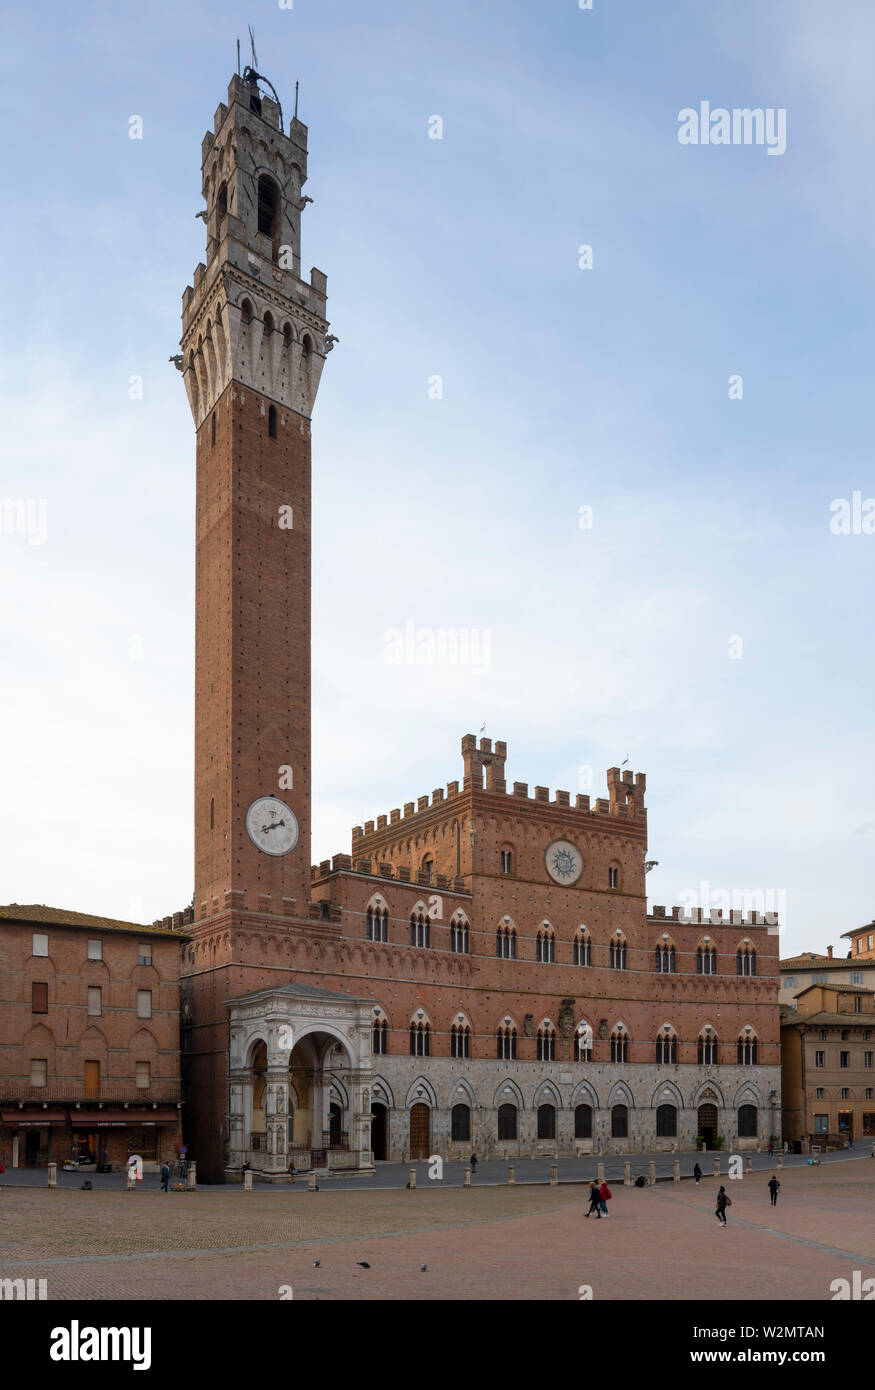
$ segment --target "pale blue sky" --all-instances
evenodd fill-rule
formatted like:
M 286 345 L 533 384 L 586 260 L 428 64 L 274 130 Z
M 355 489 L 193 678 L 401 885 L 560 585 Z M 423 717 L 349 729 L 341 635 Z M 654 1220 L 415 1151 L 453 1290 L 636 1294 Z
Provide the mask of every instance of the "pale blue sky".
M 459 737 L 478 728 L 509 743 L 509 778 L 577 791 L 586 766 L 604 795 L 604 769 L 623 760 L 648 774 L 652 902 L 670 904 L 699 885 L 787 894 L 786 950 L 820 948 L 873 916 L 872 589 L 875 537 L 830 534 L 831 499 L 875 494 L 871 422 L 875 10 L 866 3 L 617 3 L 423 3 L 296 0 L 293 8 L 191 2 L 8 9 L 2 92 L 5 156 L 1 497 L 47 499 L 47 543 L 1 534 L 4 698 L 1 898 L 151 919 L 187 904 L 192 890 L 193 427 L 179 376 L 166 360 L 178 347 L 181 294 L 203 252 L 199 149 L 253 23 L 260 64 L 290 111 L 296 78 L 311 145 L 303 262 L 326 271 L 336 349 L 327 362 L 314 418 L 314 859 L 349 849 L 350 827 L 460 776 Z M 787 108 L 788 150 L 679 146 L 678 112 L 705 99 L 713 106 Z M 491 669 L 388 665 L 384 633 L 406 624 L 491 632 Z M 577 269 L 580 244 L 594 246 L 594 269 Z M 129 115 L 143 116 L 144 140 L 128 140 Z M 744 400 L 727 398 L 732 373 L 744 377 Z M 432 374 L 444 377 L 444 400 L 427 398 Z M 128 400 L 130 375 L 143 377 L 143 400 Z M 433 114 L 444 119 L 444 140 L 427 139 Z M 593 530 L 578 528 L 580 506 L 594 507 Z M 728 659 L 731 636 L 743 638 L 743 659 Z

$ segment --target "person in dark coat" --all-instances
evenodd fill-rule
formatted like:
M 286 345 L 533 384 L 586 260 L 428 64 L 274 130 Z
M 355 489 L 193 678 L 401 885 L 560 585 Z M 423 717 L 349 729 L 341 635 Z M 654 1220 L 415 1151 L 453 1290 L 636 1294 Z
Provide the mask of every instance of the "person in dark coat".
M 698 1185 L 701 1179 L 702 1175 L 702 1171 L 700 1165 L 696 1162 L 693 1172 L 694 1178 L 697 1185 Z
M 726 1207 L 731 1205 L 731 1201 L 726 1192 L 725 1187 L 721 1185 L 717 1194 L 715 1215 L 723 1228 L 727 1225 L 726 1214 Z
M 469 1162 L 472 1174 L 476 1173 L 478 1162 L 478 1160 L 475 1152 L 472 1152 Z
M 601 1219 L 601 1213 L 600 1208 L 601 1200 L 599 1187 L 597 1182 L 594 1179 L 590 1184 L 590 1191 L 589 1195 L 590 1201 L 590 1205 L 589 1210 L 584 1214 L 587 1218 L 594 1213 Z
M 770 1203 L 772 1207 L 776 1206 L 778 1191 L 781 1185 L 778 1179 L 773 1176 L 769 1181 L 768 1186 L 770 1193 Z
M 168 1192 L 171 1173 L 169 1165 L 166 1161 L 162 1164 L 161 1173 L 161 1184 L 163 1192 Z

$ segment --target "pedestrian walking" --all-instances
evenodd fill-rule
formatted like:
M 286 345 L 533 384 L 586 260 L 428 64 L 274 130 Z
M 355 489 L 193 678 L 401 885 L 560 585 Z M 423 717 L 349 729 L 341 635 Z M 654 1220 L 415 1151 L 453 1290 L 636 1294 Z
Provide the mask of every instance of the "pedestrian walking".
M 600 1191 L 597 1183 L 594 1179 L 590 1184 L 590 1190 L 589 1194 L 590 1204 L 589 1210 L 584 1214 L 587 1218 L 594 1213 L 601 1219 L 600 1202 Z
M 781 1185 L 778 1179 L 773 1176 L 768 1183 L 768 1187 L 770 1192 L 771 1206 L 776 1206 L 778 1192 Z
M 725 1187 L 721 1185 L 717 1194 L 715 1215 L 722 1228 L 727 1225 L 726 1216 L 726 1207 L 732 1205 L 731 1201 L 726 1192 Z
M 612 1194 L 606 1182 L 603 1182 L 599 1191 L 601 1212 L 605 1217 L 609 1217 L 610 1213 L 608 1212 L 607 1203 L 612 1198 Z
M 161 1169 L 161 1185 L 164 1192 L 168 1192 L 171 1173 L 170 1166 L 165 1160 Z
M 702 1171 L 700 1166 L 697 1161 L 694 1166 L 693 1173 L 696 1185 L 699 1185 L 702 1175 Z
M 774 1156 L 774 1144 L 771 1140 L 768 1145 L 767 1152 L 770 1158 Z
M 476 1173 L 478 1162 L 478 1160 L 475 1152 L 472 1152 L 469 1165 L 471 1169 L 472 1174 Z

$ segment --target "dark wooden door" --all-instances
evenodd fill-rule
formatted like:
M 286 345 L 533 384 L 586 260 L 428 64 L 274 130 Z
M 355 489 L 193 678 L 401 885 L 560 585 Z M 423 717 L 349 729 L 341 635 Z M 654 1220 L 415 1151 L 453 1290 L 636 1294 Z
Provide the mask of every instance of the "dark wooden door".
M 712 1104 L 703 1104 L 698 1109 L 698 1132 L 704 1139 L 706 1148 L 710 1149 L 714 1147 L 714 1141 L 717 1135 L 718 1123 L 718 1116 L 717 1107 Z
M 422 1159 L 430 1156 L 430 1110 L 427 1104 L 417 1103 L 410 1110 L 410 1153 L 411 1159 Z
M 388 1130 L 388 1114 L 387 1107 L 380 1103 L 373 1103 L 372 1109 L 371 1145 L 374 1159 L 384 1161 L 388 1158 L 387 1146 Z

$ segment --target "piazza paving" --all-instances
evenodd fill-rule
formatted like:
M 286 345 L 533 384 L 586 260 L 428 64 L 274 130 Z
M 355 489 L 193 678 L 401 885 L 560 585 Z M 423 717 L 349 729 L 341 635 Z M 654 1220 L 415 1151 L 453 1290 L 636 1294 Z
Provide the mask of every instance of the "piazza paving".
M 291 1294 L 294 1299 L 578 1299 L 587 1285 L 594 1299 L 830 1300 L 833 1279 L 875 1275 L 875 1159 L 861 1154 L 839 1162 L 780 1170 L 779 1206 L 771 1208 L 766 1185 L 772 1168 L 735 1179 L 706 1177 L 698 1187 L 689 1179 L 636 1189 L 613 1180 L 609 1220 L 584 1219 L 588 1190 L 581 1184 L 453 1187 L 422 1181 L 415 1191 L 262 1188 L 250 1193 L 231 1186 L 188 1192 L 49 1189 L 4 1182 L 0 1191 L 0 1279 L 47 1279 L 48 1299 L 276 1299 Z M 728 1228 L 721 1230 L 714 1215 L 714 1195 L 721 1180 L 732 1198 Z

